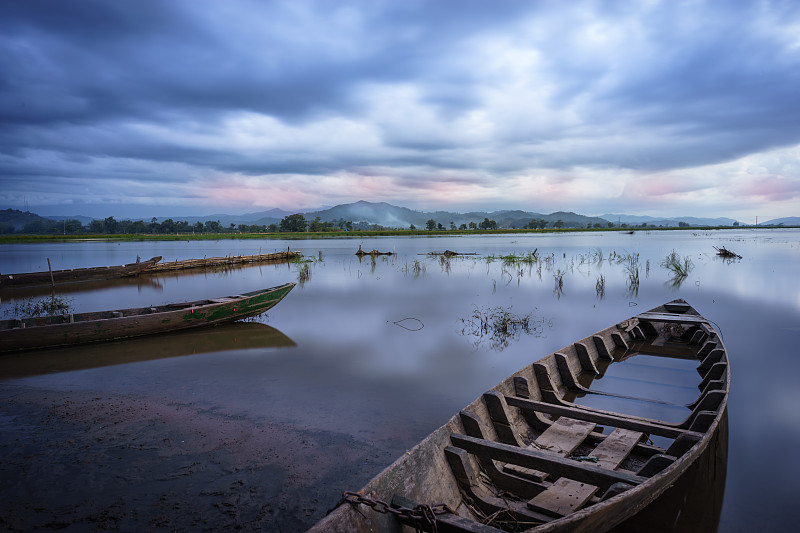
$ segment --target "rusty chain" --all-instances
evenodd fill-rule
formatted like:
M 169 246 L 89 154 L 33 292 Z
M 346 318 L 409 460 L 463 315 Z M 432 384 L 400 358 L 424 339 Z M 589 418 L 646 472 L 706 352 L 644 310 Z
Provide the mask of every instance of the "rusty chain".
M 375 511 L 382 514 L 391 514 L 399 519 L 403 519 L 413 524 L 417 532 L 425 531 L 429 530 L 435 533 L 437 532 L 437 515 L 448 513 L 456 514 L 450 507 L 443 503 L 431 505 L 419 504 L 412 508 L 391 505 L 382 500 L 372 499 L 358 493 L 346 491 L 336 507 L 344 503 L 348 503 L 354 506 L 361 504 L 367 505 Z

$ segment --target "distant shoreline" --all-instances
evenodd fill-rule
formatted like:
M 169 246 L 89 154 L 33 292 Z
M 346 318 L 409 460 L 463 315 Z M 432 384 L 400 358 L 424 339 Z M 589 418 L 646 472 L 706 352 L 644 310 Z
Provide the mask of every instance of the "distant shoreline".
M 609 228 L 574 228 L 470 230 L 411 230 L 347 231 L 301 232 L 235 233 L 230 232 L 194 234 L 190 233 L 170 234 L 137 234 L 55 235 L 25 235 L 17 234 L 0 236 L 0 244 L 93 241 L 153 241 L 230 240 L 256 239 L 269 240 L 295 240 L 337 238 L 388 237 L 409 236 L 425 237 L 438 236 L 533 234 L 618 232 L 629 233 L 637 233 L 657 231 L 696 231 L 796 229 L 800 226 L 690 226 L 686 227 Z

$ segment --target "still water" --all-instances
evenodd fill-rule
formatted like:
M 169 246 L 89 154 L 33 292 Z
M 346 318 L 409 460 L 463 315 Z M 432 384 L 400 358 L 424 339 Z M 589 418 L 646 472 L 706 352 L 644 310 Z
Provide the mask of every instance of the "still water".
M 347 442 L 350 447 L 374 451 L 352 458 L 333 445 L 330 454 L 339 454 L 336 474 L 325 477 L 324 464 L 315 473 L 285 482 L 314 492 L 315 507 L 299 513 L 270 514 L 270 528 L 291 531 L 311 526 L 345 491 L 358 488 L 473 399 L 524 365 L 605 327 L 673 299 L 682 297 L 719 327 L 732 363 L 729 453 L 719 531 L 796 530 L 800 511 L 793 498 L 800 492 L 800 388 L 795 384 L 800 371 L 796 347 L 800 334 L 800 230 L 694 231 L 565 234 L 299 240 L 154 242 L 79 242 L 0 246 L 0 273 L 46 271 L 48 257 L 54 269 L 121 264 L 161 255 L 165 261 L 299 249 L 309 261 L 307 280 L 300 274 L 301 265 L 285 264 L 144 276 L 133 280 L 57 290 L 73 312 L 152 305 L 235 294 L 295 281 L 299 285 L 276 307 L 252 324 L 71 351 L 54 351 L 0 358 L 0 397 L 5 399 L 29 390 L 121 395 L 195 406 L 256 425 L 280 424 L 326 438 L 315 442 Z M 498 337 L 474 327 L 474 318 L 501 310 L 530 319 L 530 329 L 509 337 Z M 49 290 L 1 293 L 0 313 L 11 316 L 32 298 L 49 298 Z M 677 279 L 662 263 L 671 251 L 690 261 L 689 275 Z M 540 261 L 532 264 L 504 262 L 499 256 L 527 254 L 536 250 Z M 13 440 L 13 412 L 0 421 L 0 442 Z M 353 254 L 359 246 L 395 255 L 359 259 Z M 714 247 L 726 247 L 744 258 L 731 261 L 716 257 Z M 309 460 L 301 451 L 286 451 L 279 460 L 290 463 Z M 427 254 L 446 250 L 472 254 L 445 259 Z M 638 287 L 630 281 L 638 273 Z

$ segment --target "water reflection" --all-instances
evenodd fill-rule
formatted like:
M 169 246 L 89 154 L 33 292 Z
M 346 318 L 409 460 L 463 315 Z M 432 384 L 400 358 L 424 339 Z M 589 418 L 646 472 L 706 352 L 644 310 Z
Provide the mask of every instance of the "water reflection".
M 193 330 L 155 335 L 120 341 L 89 344 L 76 347 L 69 347 L 3 355 L 0 370 L 0 379 L 8 379 L 133 363 L 204 353 L 262 348 L 297 347 L 296 343 L 276 328 L 256 322 L 237 322 Z
M 195 398 L 213 403 L 218 412 L 260 421 L 277 418 L 318 433 L 328 432 L 381 454 L 380 460 L 346 463 L 347 479 L 327 477 L 314 496 L 320 511 L 299 516 L 308 527 L 339 499 L 342 490 L 356 489 L 483 392 L 530 362 L 632 315 L 681 296 L 719 326 L 732 359 L 730 464 L 726 473 L 722 462 L 707 497 L 700 479 L 696 491 L 679 492 L 681 515 L 667 513 L 637 526 L 639 532 L 674 523 L 676 530 L 695 531 L 693 519 L 714 529 L 720 483 L 727 484 L 721 522 L 722 531 L 793 530 L 800 517 L 792 496 L 800 491 L 800 458 L 787 451 L 787 443 L 800 442 L 800 424 L 793 408 L 800 400 L 795 376 L 800 375 L 800 360 L 795 353 L 800 317 L 800 230 L 742 230 L 705 232 L 587 233 L 411 238 L 324 239 L 290 242 L 310 258 L 324 250 L 325 262 L 309 263 L 313 278 L 270 312 L 269 323 L 295 341 L 299 347 L 253 361 L 244 350 L 213 357 L 186 357 L 136 365 L 140 372 L 121 372 L 115 366 L 27 379 L 23 386 L 94 392 L 101 388 L 120 395 L 156 395 L 182 399 L 170 386 L 192 371 Z M 124 307 L 138 307 L 248 291 L 296 280 L 296 264 L 254 266 L 230 271 L 158 275 L 155 286 L 135 280 L 70 293 L 77 312 Z M 124 263 L 132 255 L 184 258 L 255 253 L 260 246 L 285 250 L 289 241 L 207 241 L 187 243 L 84 243 L 0 246 L 0 271 L 33 271 L 50 256 L 66 267 Z M 526 311 L 534 308 L 553 323 L 540 336 L 522 335 L 498 352 L 486 341 L 475 347 L 473 337 L 460 335 L 461 321 L 474 310 L 499 307 Z M 670 273 L 658 265 L 671 250 L 692 259 L 695 267 L 679 286 L 669 287 Z M 489 255 L 525 254 L 537 248 L 541 260 L 523 273 L 486 260 Z M 430 250 L 465 249 L 481 255 L 451 260 L 449 272 L 444 272 Z M 359 241 L 365 249 L 396 250 L 391 260 L 363 263 L 352 254 Z M 639 284 L 631 290 L 629 263 L 616 259 L 639 253 Z M 733 248 L 745 258 L 731 263 L 716 256 L 713 246 Z M 425 327 L 413 332 L 393 324 L 407 317 L 416 317 Z M 551 275 L 562 269 L 564 292 L 556 295 Z M 286 450 L 281 457 L 283 464 L 304 459 L 296 450 Z M 269 529 L 302 530 L 275 519 Z M 612 372 L 596 383 L 604 386 L 619 378 Z M 297 494 L 308 494 L 308 486 L 296 483 Z M 598 296 L 597 281 L 604 279 L 602 298 Z M 698 515 L 691 507 L 710 502 Z M 130 485 L 130 493 L 152 489 Z

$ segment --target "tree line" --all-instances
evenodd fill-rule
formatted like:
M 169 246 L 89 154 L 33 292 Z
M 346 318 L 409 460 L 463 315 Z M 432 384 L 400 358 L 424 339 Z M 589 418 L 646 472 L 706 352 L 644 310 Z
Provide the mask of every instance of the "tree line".
M 219 220 L 210 220 L 203 222 L 174 221 L 171 217 L 160 222 L 154 217 L 148 222 L 141 220 L 116 220 L 113 216 L 100 220 L 93 220 L 86 225 L 75 219 L 59 221 L 40 217 L 27 223 L 17 232 L 12 223 L 0 221 L 0 234 L 20 233 L 25 234 L 73 235 L 79 234 L 190 234 L 257 233 L 327 232 L 346 231 L 378 231 L 390 229 L 380 225 L 341 219 L 330 221 L 322 221 L 319 216 L 309 221 L 300 213 L 286 216 L 280 222 L 266 225 L 232 223 L 227 226 L 222 225 Z M 429 218 L 424 229 L 429 231 L 458 230 L 498 230 L 498 222 L 487 218 L 480 222 L 463 223 L 458 226 L 451 220 L 448 226 Z M 531 219 L 522 229 L 543 229 L 547 228 L 560 229 L 567 227 L 583 227 L 578 224 L 566 224 L 561 218 L 551 224 L 544 219 Z M 598 229 L 617 227 L 613 222 L 588 224 L 585 227 Z M 637 225 L 623 224 L 619 227 L 626 228 L 646 228 L 655 226 L 644 223 Z M 413 231 L 417 229 L 413 223 L 407 228 Z M 680 222 L 679 227 L 689 227 L 685 222 Z

